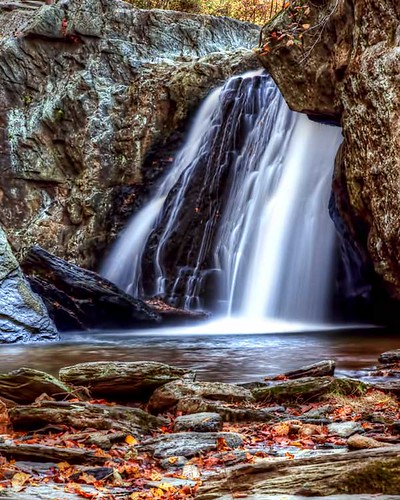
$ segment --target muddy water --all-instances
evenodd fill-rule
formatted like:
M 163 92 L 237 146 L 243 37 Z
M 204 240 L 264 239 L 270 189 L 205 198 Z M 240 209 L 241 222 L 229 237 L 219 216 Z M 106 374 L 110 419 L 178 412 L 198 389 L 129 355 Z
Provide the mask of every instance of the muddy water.
M 0 368 L 2 372 L 22 367 L 29 367 L 57 374 L 60 367 L 86 361 L 114 360 L 127 361 L 152 360 L 194 369 L 198 372 L 198 378 L 204 380 L 215 380 L 240 383 L 256 380 L 262 380 L 264 376 L 284 372 L 319 360 L 331 358 L 336 360 L 339 374 L 343 374 L 361 377 L 365 375 L 363 369 L 375 365 L 379 354 L 383 351 L 400 347 L 400 333 L 380 329 L 352 330 L 271 334 L 261 335 L 159 335 L 130 332 L 95 332 L 83 335 L 78 333 L 65 336 L 62 342 L 44 345 L 2 346 L 0 353 Z

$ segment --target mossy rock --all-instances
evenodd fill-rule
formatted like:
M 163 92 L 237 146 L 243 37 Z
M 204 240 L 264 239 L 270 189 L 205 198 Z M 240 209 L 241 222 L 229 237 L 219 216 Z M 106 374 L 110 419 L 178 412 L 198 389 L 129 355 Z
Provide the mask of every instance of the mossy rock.
M 339 493 L 356 494 L 361 494 L 367 492 L 371 494 L 379 494 L 400 495 L 400 483 L 398 479 L 400 475 L 400 458 L 394 459 L 373 461 L 358 469 L 350 471 L 348 474 L 342 476 L 338 490 Z
M 33 402 L 44 393 L 56 399 L 64 399 L 72 390 L 70 387 L 51 375 L 44 372 L 28 368 L 23 368 L 6 373 L 0 374 L 0 396 L 7 398 L 18 403 L 28 404 Z
M 257 388 L 252 391 L 253 395 L 257 401 L 268 402 L 285 403 L 318 400 L 330 393 L 344 395 L 360 395 L 364 393 L 368 386 L 358 380 L 352 379 L 341 379 L 328 376 L 323 377 L 306 377 L 279 383 L 265 387 Z

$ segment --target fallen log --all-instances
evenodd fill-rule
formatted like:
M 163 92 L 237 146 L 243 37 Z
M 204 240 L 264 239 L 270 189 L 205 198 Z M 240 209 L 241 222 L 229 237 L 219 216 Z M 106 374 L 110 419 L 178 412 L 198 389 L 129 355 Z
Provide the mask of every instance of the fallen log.
M 19 444 L 9 443 L 0 443 L 0 455 L 17 460 L 24 460 L 36 462 L 67 462 L 71 464 L 103 464 L 111 457 L 107 456 L 98 456 L 93 451 L 82 449 L 54 447 L 38 445 L 36 444 L 32 445 L 17 443 Z
M 85 330 L 99 328 L 127 328 L 139 325 L 148 325 L 156 323 L 161 320 L 160 316 L 141 300 L 135 299 L 104 278 L 93 272 L 81 268 L 49 253 L 40 247 L 36 246 L 29 251 L 21 265 L 23 270 L 27 276 L 33 290 L 41 296 L 45 303 L 52 319 L 60 331 Z
M 11 423 L 16 430 L 23 429 L 38 429 L 48 424 L 65 425 L 78 429 L 113 430 L 126 432 L 137 435 L 149 434 L 169 422 L 165 419 L 153 416 L 138 408 L 132 408 L 121 406 L 113 406 L 97 404 L 59 402 L 43 401 L 40 406 L 31 405 L 29 406 L 18 406 L 9 410 L 9 416 Z
M 223 473 L 214 479 L 210 479 L 201 486 L 195 496 L 196 500 L 210 500 L 219 499 L 226 495 L 234 496 L 243 493 L 249 495 L 282 495 L 289 494 L 307 496 L 323 496 L 339 494 L 361 494 L 365 493 L 400 494 L 400 484 L 398 477 L 400 470 L 400 446 L 389 447 L 326 455 L 322 456 L 295 460 L 291 459 L 273 462 L 264 460 L 254 464 L 236 466 L 225 469 Z

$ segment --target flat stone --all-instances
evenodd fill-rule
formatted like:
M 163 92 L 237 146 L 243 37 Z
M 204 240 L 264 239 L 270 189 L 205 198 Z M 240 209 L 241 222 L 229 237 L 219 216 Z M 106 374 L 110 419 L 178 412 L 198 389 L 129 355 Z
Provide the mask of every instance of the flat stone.
M 119 397 L 130 399 L 138 398 L 142 399 L 148 396 L 158 387 L 185 376 L 193 377 L 193 373 L 187 370 L 170 366 L 162 363 L 149 361 L 138 361 L 134 362 L 88 362 L 62 368 L 59 373 L 60 379 L 65 382 L 75 386 L 81 386 L 88 387 L 91 393 L 96 396 Z
M 254 401 L 251 391 L 237 385 L 233 384 L 214 382 L 195 382 L 188 380 L 177 380 L 166 384 L 155 390 L 149 401 L 149 411 L 154 412 L 160 412 L 172 407 L 185 397 L 192 396 L 196 396 L 207 399 L 229 402 L 233 402 Z
M 219 401 L 212 401 L 200 398 L 201 397 L 186 397 L 179 401 L 176 407 L 176 410 L 185 414 L 193 414 L 203 412 L 209 412 L 218 413 L 225 422 L 265 422 L 281 418 L 286 409 L 282 406 L 278 406 L 263 408 L 255 408 L 243 406 L 229 406 Z
M 315 408 L 314 408 L 306 412 L 302 415 L 302 417 L 311 418 L 323 418 L 333 410 L 333 407 L 330 405 L 326 405 Z
M 236 433 L 223 432 L 215 433 L 205 433 L 185 432 L 181 433 L 167 434 L 144 441 L 137 449 L 141 451 L 149 452 L 156 458 L 165 458 L 179 456 L 183 456 L 189 458 L 208 451 L 217 450 L 220 443 L 224 440 L 222 443 L 230 448 L 239 448 L 243 443 L 242 437 Z
M 328 426 L 328 430 L 329 434 L 336 435 L 345 438 L 350 436 L 356 433 L 363 432 L 363 428 L 359 422 L 341 422 L 337 423 L 333 423 Z
M 213 413 L 206 412 L 202 413 L 198 413 L 190 415 L 186 415 L 177 417 L 174 424 L 174 431 L 177 432 L 185 431 L 204 432 L 217 432 L 221 430 L 223 425 L 222 417 L 217 413 Z

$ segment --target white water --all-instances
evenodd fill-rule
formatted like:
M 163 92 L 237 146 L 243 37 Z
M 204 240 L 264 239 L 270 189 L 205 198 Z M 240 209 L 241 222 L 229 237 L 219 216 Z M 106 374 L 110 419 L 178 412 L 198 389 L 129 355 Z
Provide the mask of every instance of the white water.
M 205 142 L 204 138 L 209 130 L 215 110 L 218 106 L 219 98 L 222 88 L 218 88 L 207 98 L 200 109 L 184 146 L 174 163 L 171 170 L 161 183 L 152 199 L 139 213 L 133 216 L 114 246 L 108 257 L 103 264 L 101 274 L 124 290 L 137 298 L 141 293 L 141 263 L 146 244 L 151 232 L 162 212 L 167 197 L 171 190 L 182 177 L 184 186 L 190 179 L 190 172 L 197 155 Z M 184 202 L 183 196 L 184 190 L 180 189 L 176 200 L 173 214 L 169 221 L 167 230 L 173 226 L 178 209 Z M 164 281 L 160 265 L 157 260 L 156 294 L 163 293 L 163 287 Z M 160 254 L 160 246 L 157 253 Z
M 341 129 L 313 123 L 306 117 L 290 112 L 270 78 L 251 75 L 244 80 L 247 87 L 246 102 L 236 101 L 234 107 L 239 116 L 243 114 L 246 125 L 246 139 L 237 151 L 230 169 L 232 178 L 230 195 L 224 208 L 214 246 L 215 267 L 219 270 L 219 311 L 225 316 L 231 316 L 235 319 L 210 323 L 207 331 L 228 331 L 235 333 L 242 331 L 284 331 L 304 328 L 301 322 L 322 322 L 328 313 L 332 281 L 334 242 L 334 228 L 328 214 L 328 203 L 334 158 L 341 139 Z M 181 210 L 185 208 L 185 194 L 198 157 L 208 153 L 218 119 L 220 100 L 229 89 L 229 81 L 225 89 L 218 89 L 209 96 L 199 112 L 185 145 L 168 174 L 147 206 L 134 216 L 103 267 L 103 275 L 137 297 L 141 292 L 141 278 L 140 263 L 152 230 L 160 219 L 169 193 L 175 187 L 176 193 L 160 238 L 154 262 L 154 289 L 156 295 L 165 293 L 167 280 L 163 268 L 163 248 L 175 226 Z M 201 253 L 207 245 L 202 243 L 196 265 L 186 284 L 186 304 L 191 304 L 202 286 Z M 206 228 L 203 243 L 210 238 Z M 180 270 L 176 269 L 176 283 L 180 278 Z

